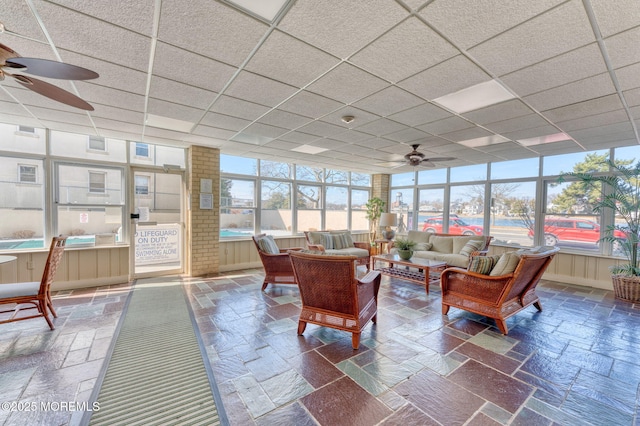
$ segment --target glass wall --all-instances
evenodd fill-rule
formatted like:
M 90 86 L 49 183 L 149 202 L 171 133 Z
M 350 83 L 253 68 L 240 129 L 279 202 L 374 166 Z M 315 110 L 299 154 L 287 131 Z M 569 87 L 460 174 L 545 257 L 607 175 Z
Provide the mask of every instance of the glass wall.
M 458 234 L 478 234 L 493 235 L 493 244 L 520 247 L 539 245 L 556 245 L 567 251 L 571 251 L 619 255 L 617 249 L 600 241 L 606 227 L 620 221 L 606 214 L 601 215 L 593 211 L 593 202 L 601 196 L 601 189 L 588 188 L 582 183 L 567 177 L 559 180 L 560 176 L 569 172 L 610 173 L 609 168 L 603 162 L 607 157 L 626 164 L 636 163 L 640 154 L 636 146 L 501 162 L 444 169 L 426 170 L 392 175 L 391 199 L 392 209 L 399 205 L 410 207 L 414 201 L 412 193 L 416 189 L 415 202 L 419 205 L 416 224 L 408 223 L 406 228 Z
M 146 159 L 142 164 L 183 169 L 186 163 L 184 149 L 85 135 L 0 123 L 0 233 L 0 250 L 40 248 L 46 247 L 51 236 L 61 234 L 69 235 L 68 245 L 93 245 L 98 243 L 96 236 L 101 235 L 100 242 L 126 243 L 124 232 L 127 193 L 126 186 L 126 166 L 133 163 L 140 164 L 140 158 Z M 165 173 L 139 174 L 134 179 L 134 196 L 144 198 L 154 212 L 164 212 L 180 198 L 180 188 L 176 189 L 164 182 Z M 132 153 L 128 158 L 127 149 Z
M 221 155 L 221 168 L 222 196 L 231 199 L 235 197 L 233 188 L 239 185 L 238 181 L 251 182 L 259 188 L 257 203 L 259 210 L 242 203 L 245 216 L 254 215 L 251 222 L 244 223 L 242 228 L 230 229 L 227 222 L 221 221 L 220 238 L 248 237 L 256 232 L 274 235 L 291 235 L 311 230 L 332 229 L 348 229 L 366 232 L 369 225 L 366 215 L 366 205 L 371 193 L 371 176 L 366 174 L 262 160 L 257 160 L 225 155 Z M 222 212 L 221 216 L 234 214 L 228 201 L 221 200 Z M 257 223 L 259 229 L 253 229 Z

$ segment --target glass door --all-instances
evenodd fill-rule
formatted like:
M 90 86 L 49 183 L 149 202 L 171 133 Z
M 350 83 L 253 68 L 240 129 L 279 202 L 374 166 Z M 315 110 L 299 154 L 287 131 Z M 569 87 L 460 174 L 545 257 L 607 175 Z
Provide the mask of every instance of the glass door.
M 183 171 L 169 171 L 165 172 L 154 169 L 147 170 L 135 168 L 133 172 L 132 186 L 133 190 L 134 210 L 132 216 L 132 253 L 133 275 L 138 278 L 148 276 L 175 274 L 182 273 L 184 269 L 184 195 Z

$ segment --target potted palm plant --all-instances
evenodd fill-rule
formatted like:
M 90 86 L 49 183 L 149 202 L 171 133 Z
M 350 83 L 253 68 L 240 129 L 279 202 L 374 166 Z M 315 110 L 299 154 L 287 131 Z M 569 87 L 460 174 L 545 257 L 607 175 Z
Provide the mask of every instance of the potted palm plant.
M 379 197 L 372 197 L 366 204 L 366 217 L 369 221 L 370 227 L 370 242 L 373 247 L 376 237 L 378 230 L 379 221 L 386 203 Z
M 602 241 L 610 242 L 616 251 L 623 253 L 626 261 L 610 267 L 614 292 L 617 298 L 635 302 L 640 301 L 640 273 L 639 244 L 640 222 L 640 161 L 634 165 L 627 165 L 607 159 L 604 162 L 612 173 L 607 175 L 596 175 L 586 172 L 578 172 L 566 173 L 558 180 L 563 181 L 563 176 L 571 176 L 577 178 L 589 189 L 602 188 L 602 196 L 593 202 L 593 212 L 600 213 L 607 210 L 613 211 L 619 222 L 607 227 Z
M 393 243 L 393 247 L 397 249 L 398 256 L 404 260 L 409 260 L 413 255 L 413 249 L 417 243 L 405 238 L 396 238 Z

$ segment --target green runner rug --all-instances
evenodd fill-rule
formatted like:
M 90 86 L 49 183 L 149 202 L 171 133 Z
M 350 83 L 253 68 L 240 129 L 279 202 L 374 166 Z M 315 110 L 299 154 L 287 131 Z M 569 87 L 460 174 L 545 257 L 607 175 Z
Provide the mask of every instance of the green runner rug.
M 89 425 L 225 425 L 224 414 L 211 373 L 203 361 L 203 348 L 194 330 L 196 326 L 182 287 L 180 277 L 137 280 L 135 284 L 120 322 L 116 340 L 101 383 L 96 383 L 100 393 L 93 400 L 99 403 L 100 409 L 92 413 Z

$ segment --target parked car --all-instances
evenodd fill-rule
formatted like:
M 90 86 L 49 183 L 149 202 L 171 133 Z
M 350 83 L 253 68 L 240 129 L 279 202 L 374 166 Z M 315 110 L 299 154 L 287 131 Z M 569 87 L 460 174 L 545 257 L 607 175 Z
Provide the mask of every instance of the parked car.
M 451 219 L 450 217 L 448 233 L 458 235 L 483 235 L 483 227 L 476 225 L 469 225 L 461 219 L 456 217 Z M 437 233 L 443 233 L 443 217 L 433 217 L 425 220 L 422 231 Z
M 558 242 L 583 243 L 598 244 L 601 237 L 600 232 L 600 226 L 595 222 L 586 219 L 562 217 L 549 217 L 545 218 L 544 235 L 545 246 L 555 246 Z M 624 233 L 620 231 L 615 231 L 615 237 L 624 237 Z M 529 230 L 529 237 L 533 239 L 533 230 Z

